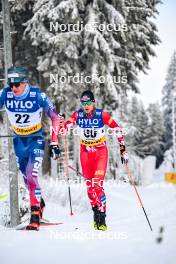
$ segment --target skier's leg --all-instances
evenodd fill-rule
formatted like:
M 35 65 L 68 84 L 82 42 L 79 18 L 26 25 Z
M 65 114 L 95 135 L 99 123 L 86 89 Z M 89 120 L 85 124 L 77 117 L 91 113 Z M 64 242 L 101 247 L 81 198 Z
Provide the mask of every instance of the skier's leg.
M 103 151 L 98 150 L 98 156 L 96 152 L 81 152 L 80 158 L 81 162 L 83 175 L 85 175 L 86 179 L 88 197 L 89 197 L 92 208 L 94 215 L 94 229 L 106 230 L 105 216 L 106 204 L 105 196 L 103 187 L 103 182 L 106 171 L 107 163 L 107 149 Z M 102 221 L 102 216 L 104 217 L 104 221 Z M 102 171 L 103 169 L 104 173 L 102 175 Z M 103 209 L 103 212 L 100 211 L 100 207 L 102 211 Z M 98 160 L 97 157 L 98 157 L 100 158 Z M 99 155 L 100 154 L 101 158 Z
M 33 143 L 32 141 L 30 147 L 28 165 L 27 163 L 26 172 L 27 183 L 28 187 L 30 196 L 31 212 L 31 218 L 30 223 L 27 229 L 33 230 L 38 230 L 40 222 L 41 210 L 41 203 L 42 199 L 41 194 L 41 189 L 38 180 L 38 174 L 42 163 L 44 152 L 44 143 L 45 143 L 43 139 L 37 140 L 39 139 L 33 139 Z
M 95 163 L 94 172 L 94 187 L 96 194 L 96 195 L 98 198 L 98 202 L 96 207 L 94 209 L 93 207 L 94 215 L 94 219 L 96 219 L 96 225 L 97 229 L 104 231 L 107 229 L 105 218 L 106 216 L 106 198 L 103 186 L 104 184 L 104 180 L 106 172 L 107 167 L 108 153 L 107 148 L 105 147 L 102 148 L 96 151 Z
M 104 180 L 107 168 L 108 155 L 108 151 L 106 147 L 105 147 L 98 149 L 96 152 L 95 160 L 94 161 L 95 164 L 94 169 L 93 184 L 96 194 L 98 198 L 98 207 L 101 212 L 106 212 L 106 198 L 104 190 Z
M 81 151 L 80 156 L 81 165 L 82 169 L 82 172 L 85 177 L 85 181 L 87 186 L 87 193 L 90 200 L 90 203 L 92 207 L 94 207 L 96 206 L 98 202 L 98 198 L 96 194 L 95 190 L 92 184 L 92 180 L 94 173 L 94 165 L 93 158 L 95 154 L 91 152 Z
M 17 155 L 16 157 L 16 161 L 17 167 L 20 171 L 23 177 L 26 188 L 28 188 L 27 181 L 26 177 L 25 176 L 26 167 L 28 159 L 18 157 Z
M 41 196 L 40 209 L 40 218 L 42 219 L 43 218 L 43 214 L 45 205 L 45 202 L 43 198 Z
M 25 146 L 25 139 L 21 139 L 20 137 L 15 137 L 13 141 L 15 153 L 16 155 L 16 159 L 17 167 L 20 171 L 23 177 L 26 188 L 28 189 L 26 174 L 26 167 L 28 162 L 28 158 L 27 153 Z M 27 139 L 26 140 L 27 142 Z
M 41 166 L 43 160 L 44 152 L 44 148 L 45 142 L 43 138 L 39 139 L 35 139 L 35 137 L 31 143 L 31 145 L 29 151 L 29 156 L 28 163 L 26 168 L 26 172 L 27 182 L 30 194 L 30 200 L 31 206 L 40 206 L 41 198 L 41 189 L 38 180 L 38 176 L 39 170 Z

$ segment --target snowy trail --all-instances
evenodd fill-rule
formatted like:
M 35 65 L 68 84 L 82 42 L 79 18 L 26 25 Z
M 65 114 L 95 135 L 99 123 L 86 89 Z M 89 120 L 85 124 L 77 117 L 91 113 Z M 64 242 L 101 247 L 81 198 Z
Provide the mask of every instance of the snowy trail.
M 145 207 L 154 230 L 154 232 L 150 231 L 142 210 L 133 191 L 131 186 L 124 187 L 112 186 L 107 186 L 108 210 L 107 222 L 108 228 L 108 232 L 94 231 L 92 228 L 92 214 L 91 210 L 82 213 L 76 212 L 73 216 L 69 216 L 68 207 L 62 207 L 52 202 L 47 203 L 45 215 L 48 219 L 58 221 L 64 221 L 63 225 L 51 227 L 42 227 L 39 232 L 15 231 L 0 226 L 0 264 L 21 263 L 29 264 L 34 263 L 70 263 L 74 264 L 81 263 L 87 264 L 94 263 L 132 263 L 154 264 L 157 262 L 160 264 L 175 264 L 176 226 L 176 190 L 174 186 L 164 184 L 154 184 L 149 187 L 142 187 L 138 188 L 143 200 Z M 163 243 L 157 244 L 156 240 L 160 226 L 164 226 Z M 72 188 L 73 193 L 77 191 Z M 80 199 L 79 203 L 83 202 Z

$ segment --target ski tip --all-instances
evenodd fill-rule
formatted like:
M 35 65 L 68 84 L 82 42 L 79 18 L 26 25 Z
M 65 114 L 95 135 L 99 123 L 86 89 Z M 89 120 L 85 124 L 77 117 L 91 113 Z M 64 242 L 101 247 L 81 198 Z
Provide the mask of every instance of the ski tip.
M 44 223 L 44 222 L 39 224 L 41 225 L 38 227 L 48 227 L 55 226 L 63 224 L 63 222 L 46 222 Z M 28 231 L 32 231 L 25 228 L 28 226 L 26 224 L 24 225 L 25 224 L 20 224 L 20 225 L 16 227 L 16 230 Z M 39 230 L 34 230 L 37 231 Z
M 49 222 L 47 223 L 40 223 L 41 228 L 42 227 L 47 226 L 54 226 L 59 225 L 64 223 L 62 222 Z

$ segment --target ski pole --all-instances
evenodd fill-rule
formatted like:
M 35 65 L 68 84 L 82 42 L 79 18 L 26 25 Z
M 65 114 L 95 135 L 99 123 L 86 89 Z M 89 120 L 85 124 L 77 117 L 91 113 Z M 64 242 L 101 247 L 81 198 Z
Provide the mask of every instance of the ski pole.
M 137 196 L 142 208 L 148 223 L 151 231 L 153 231 L 152 227 L 149 220 L 144 207 L 141 199 L 138 192 L 134 182 L 134 179 L 131 173 L 127 164 L 125 164 L 125 167 L 128 175 L 131 180 L 132 184 L 137 195 Z
M 70 213 L 71 217 L 73 215 L 72 206 L 71 194 L 71 190 L 69 182 L 69 178 L 68 163 L 68 152 L 67 139 L 67 135 L 65 135 L 64 140 L 65 152 L 65 156 L 66 172 L 66 176 L 68 188 L 69 199 L 70 209 Z
M 71 169 L 79 175 L 86 179 L 86 180 L 91 181 L 87 178 L 89 177 L 87 177 L 80 172 L 76 169 L 73 167 L 69 165 L 69 166 L 67 167 Z M 94 182 L 94 185 L 98 187 L 99 188 L 101 188 L 98 184 Z
M 79 175 L 87 179 L 87 177 L 81 173 L 76 169 L 73 167 L 69 165 L 70 166 L 67 166 Z

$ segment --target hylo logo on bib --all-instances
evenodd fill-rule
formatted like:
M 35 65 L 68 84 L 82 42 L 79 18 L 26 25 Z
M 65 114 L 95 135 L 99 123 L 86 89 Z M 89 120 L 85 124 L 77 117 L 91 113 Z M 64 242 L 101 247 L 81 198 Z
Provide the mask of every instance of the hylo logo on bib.
M 32 108 L 34 103 L 35 103 L 35 101 L 31 102 L 33 101 L 22 101 L 10 100 L 12 101 L 7 100 L 7 108 L 17 108 L 26 109 L 24 108 L 30 109 Z
M 98 119 L 90 119 L 86 118 L 88 119 L 79 119 L 78 122 L 80 126 L 81 124 L 84 125 L 82 124 L 87 125 L 98 125 L 99 121 Z

